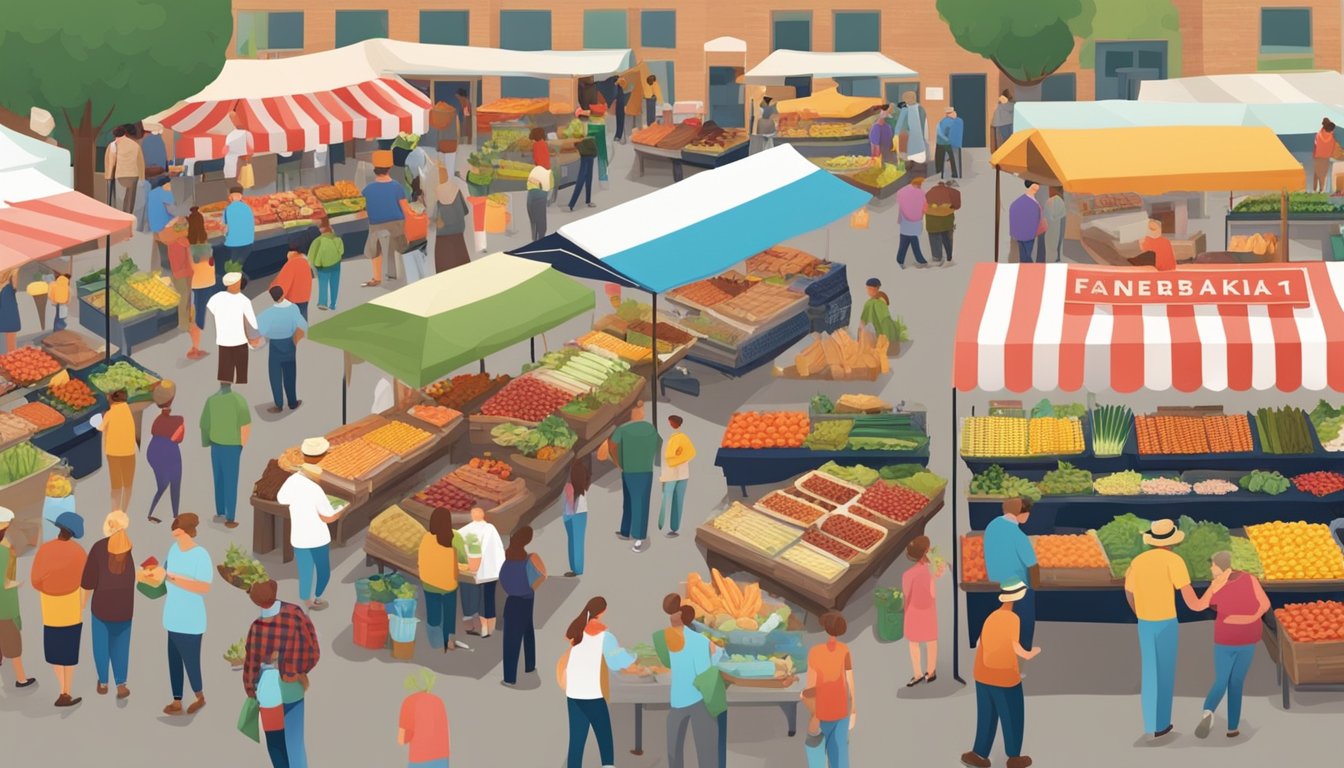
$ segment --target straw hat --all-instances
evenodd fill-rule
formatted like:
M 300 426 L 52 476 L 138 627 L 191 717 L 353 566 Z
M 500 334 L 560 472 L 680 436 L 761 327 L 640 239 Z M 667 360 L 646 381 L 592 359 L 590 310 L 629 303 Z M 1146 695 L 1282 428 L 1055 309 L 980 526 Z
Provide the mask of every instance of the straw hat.
M 231 286 L 240 282 L 242 278 L 242 274 L 238 272 L 229 272 L 224 275 L 222 279 L 222 284 L 226 287 Z
M 1000 593 L 998 598 L 1001 603 L 1015 602 L 1022 599 L 1025 595 L 1027 591 L 1026 583 L 1020 582 L 1001 586 Z
M 1142 538 L 1145 544 L 1155 547 L 1170 547 L 1181 543 L 1185 537 L 1184 532 L 1180 531 L 1174 522 L 1168 519 L 1162 519 L 1151 522 L 1149 531 L 1144 533 Z
M 14 519 L 15 515 L 13 511 L 5 507 L 0 507 L 0 530 L 7 528 Z
M 301 445 L 301 451 L 304 456 L 311 457 L 315 457 L 324 455 L 329 451 L 330 447 L 328 440 L 322 437 L 312 437 L 304 440 Z
M 174 382 L 167 379 L 162 379 L 154 388 L 152 392 L 153 403 L 161 407 L 168 405 L 174 400 L 176 392 L 176 386 Z

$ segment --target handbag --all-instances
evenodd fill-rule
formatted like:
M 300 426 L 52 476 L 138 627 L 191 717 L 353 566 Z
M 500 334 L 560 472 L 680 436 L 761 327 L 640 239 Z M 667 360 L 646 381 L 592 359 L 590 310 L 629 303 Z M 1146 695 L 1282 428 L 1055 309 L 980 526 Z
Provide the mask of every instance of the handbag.
M 869 229 L 869 214 L 866 207 L 857 210 L 850 216 L 850 225 L 852 229 Z
M 240 166 L 237 179 L 240 186 L 245 189 L 252 189 L 255 185 L 255 176 L 250 160 Z
M 726 685 L 718 668 L 711 663 L 708 668 L 694 678 L 693 685 L 701 695 L 706 708 L 711 716 L 717 717 L 727 710 Z M 652 643 L 662 665 L 671 668 L 670 655 L 664 632 L 658 631 L 653 634 Z
M 260 743 L 260 721 L 259 717 L 260 709 L 258 701 L 255 697 L 248 697 L 243 703 L 238 716 L 237 725 L 238 731 L 255 742 Z

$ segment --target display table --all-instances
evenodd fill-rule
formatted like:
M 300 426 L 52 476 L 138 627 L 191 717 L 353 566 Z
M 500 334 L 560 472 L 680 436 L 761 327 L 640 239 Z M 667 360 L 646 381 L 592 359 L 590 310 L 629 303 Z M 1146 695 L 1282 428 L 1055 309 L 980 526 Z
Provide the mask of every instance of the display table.
M 177 309 L 147 311 L 132 319 L 123 321 L 113 317 L 109 326 L 104 310 L 96 308 L 88 301 L 87 294 L 81 294 L 78 299 L 78 323 L 84 328 L 100 336 L 109 333 L 109 343 L 122 350 L 127 354 L 131 354 L 136 345 L 145 343 L 177 328 L 178 324 Z
M 1276 667 L 1276 678 L 1281 690 L 1282 707 L 1286 710 L 1291 709 L 1291 691 L 1295 689 L 1304 692 L 1344 692 L 1344 674 L 1339 673 L 1344 655 L 1339 655 L 1341 643 L 1329 643 L 1315 644 L 1317 658 L 1328 658 L 1331 663 L 1330 668 L 1336 672 L 1332 675 L 1326 675 L 1332 682 L 1309 682 L 1304 680 L 1300 682 L 1293 680 L 1294 672 L 1288 668 L 1287 652 L 1284 645 L 1290 641 L 1282 635 L 1273 611 L 1269 611 L 1262 617 L 1263 629 L 1262 638 L 1268 652 Z
M 797 712 L 804 683 L 800 677 L 791 686 L 780 688 L 750 687 L 727 685 L 728 710 L 719 716 L 718 767 L 727 768 L 728 715 L 735 709 L 750 707 L 779 707 L 786 717 L 788 737 L 792 737 L 796 734 Z M 670 683 L 666 674 L 637 677 L 612 673 L 609 686 L 609 703 L 615 705 L 634 705 L 634 748 L 630 753 L 643 756 L 643 716 L 646 709 L 670 709 Z M 705 756 L 698 756 L 704 766 Z
M 1344 492 L 1320 497 L 1291 488 L 1282 494 L 1275 496 L 1245 492 L 1238 492 L 1221 496 L 1191 494 L 1176 496 L 1141 495 L 1137 496 L 1044 496 L 1033 504 L 1031 516 L 1021 529 L 1029 535 L 1049 534 L 1057 529 L 1096 529 L 1127 512 L 1149 520 L 1174 519 L 1186 514 L 1198 520 L 1213 520 L 1231 528 L 1289 518 L 1306 522 L 1327 524 L 1344 515 Z M 968 501 L 971 530 L 983 530 L 993 519 L 1002 515 L 1002 498 L 971 497 Z
M 1288 213 L 1289 237 L 1304 241 L 1316 242 L 1321 254 L 1329 261 L 1332 252 L 1330 238 L 1340 234 L 1340 228 L 1344 223 L 1344 211 L 1338 212 L 1303 213 Z M 1279 212 L 1254 213 L 1230 212 L 1225 217 L 1225 243 L 1230 242 L 1232 236 L 1268 232 L 1279 233 L 1281 218 Z
M 667 149 L 634 143 L 629 144 L 637 155 L 637 176 L 645 176 L 648 162 L 669 164 L 674 182 L 682 181 L 685 174 L 685 166 L 708 169 L 717 168 L 747 157 L 749 153 L 750 143 L 745 142 L 717 155 L 710 155 L 682 150 Z
M 808 312 L 804 310 L 768 329 L 747 338 L 735 349 L 716 343 L 711 339 L 702 339 L 687 353 L 687 359 L 721 372 L 731 377 L 739 377 L 763 365 L 769 364 L 803 338 L 812 332 L 812 323 Z
M 782 482 L 833 461 L 844 466 L 862 465 L 874 468 L 900 463 L 913 463 L 928 466 L 929 452 L 927 446 L 917 451 L 816 451 L 805 447 L 799 448 L 736 449 L 719 448 L 714 464 L 722 469 L 728 487 L 738 487 L 745 498 L 747 487 Z

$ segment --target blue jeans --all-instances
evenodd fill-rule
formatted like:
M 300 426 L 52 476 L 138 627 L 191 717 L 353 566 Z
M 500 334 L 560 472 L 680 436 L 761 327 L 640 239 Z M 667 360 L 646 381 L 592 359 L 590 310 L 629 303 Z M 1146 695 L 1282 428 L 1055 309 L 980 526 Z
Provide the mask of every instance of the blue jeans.
M 534 672 L 536 668 L 536 649 L 534 619 L 534 598 L 514 597 L 506 597 L 504 605 L 503 650 L 504 681 L 513 685 L 517 680 L 517 666 L 520 649 L 524 657 L 524 673 Z
M 604 699 L 579 699 L 567 698 L 567 706 L 569 725 L 569 738 L 567 762 L 567 768 L 582 768 L 583 758 L 588 732 L 591 727 L 597 742 L 602 765 L 610 766 L 615 764 L 611 722 L 608 706 Z
M 1019 247 L 1019 259 L 1020 263 L 1032 263 L 1032 254 L 1036 242 L 1033 238 L 1032 240 L 1020 240 L 1016 241 Z M 1043 252 L 1041 255 L 1042 261 L 1046 258 Z
M 268 365 L 269 381 L 274 404 L 276 408 L 283 408 L 287 397 L 291 410 L 298 402 L 296 389 L 297 385 L 297 369 L 296 346 L 291 337 L 279 339 L 268 339 L 270 350 L 268 357 Z
M 569 570 L 578 575 L 584 573 L 584 560 L 587 513 L 579 513 L 562 518 L 567 536 Z
M 313 548 L 294 548 L 296 567 L 298 574 L 300 599 L 306 602 L 312 597 L 321 598 L 329 582 L 331 573 L 329 552 L 330 544 Z M 314 593 L 313 587 L 314 573 L 316 577 L 316 589 Z
M 239 469 L 242 446 L 212 445 L 210 447 L 216 515 L 223 517 L 231 523 L 235 518 L 237 502 Z
M 849 731 L 849 717 L 838 720 L 821 721 L 820 726 L 829 768 L 849 768 L 849 763 L 848 735 Z
M 412 762 L 408 763 L 408 768 L 450 768 L 449 762 L 449 758 L 442 758 L 442 759 L 418 762 Z
M 127 681 L 131 627 L 131 621 L 113 622 L 106 622 L 93 615 L 91 619 L 93 653 L 99 685 L 108 685 L 108 669 L 110 664 L 116 686 L 124 685 Z
M 1204 703 L 1204 710 L 1215 711 L 1226 692 L 1228 700 L 1227 711 L 1227 727 L 1229 731 L 1238 730 L 1241 709 L 1243 685 L 1255 655 L 1256 645 L 1252 644 L 1235 646 L 1214 644 L 1214 680 Z
M 435 592 L 427 589 L 423 591 L 425 604 L 427 637 L 431 647 L 440 650 L 447 648 L 447 640 L 455 634 L 457 606 L 457 591 L 447 592 Z
M 263 734 L 272 768 L 289 768 L 286 740 L 286 732 L 282 729 L 274 731 L 264 731 Z
M 679 529 L 683 512 L 684 498 L 688 480 L 669 481 L 662 484 L 662 497 L 658 529 L 662 530 L 670 505 L 671 511 L 670 530 L 676 533 Z
M 1023 689 L 1021 684 L 1010 687 L 999 687 L 976 682 L 977 722 L 973 751 L 976 755 L 987 758 L 993 745 L 998 727 L 1002 723 L 1006 756 L 1011 758 L 1020 756 L 1023 738 L 1025 713 Z
M 899 244 L 897 256 L 898 264 L 904 265 L 905 257 L 907 250 L 913 248 L 916 261 L 920 264 L 926 264 L 928 263 L 923 256 L 918 235 L 905 235 L 903 234 L 899 236 Z
M 316 269 L 318 285 L 318 306 L 335 310 L 338 296 L 341 269 L 340 265 Z
M 1014 607 L 1014 611 L 1018 616 L 1020 624 L 1019 641 L 1023 648 L 1029 650 L 1033 647 L 1036 616 L 1035 593 L 1029 586 L 1024 596 Z
M 622 472 L 623 503 L 620 530 L 621 535 L 640 540 L 646 538 L 652 485 L 652 472 L 630 473 Z
M 1141 655 L 1141 699 L 1145 733 L 1155 733 L 1171 725 L 1171 715 L 1178 650 L 1179 624 L 1176 618 L 1160 621 L 1137 621 Z
M 304 719 L 305 715 L 304 698 L 295 702 L 284 704 L 284 737 L 289 768 L 307 768 L 306 749 L 304 741 Z
M 167 633 L 168 645 L 168 657 L 171 689 L 174 700 L 181 700 L 183 696 L 184 673 L 192 688 L 193 692 L 199 694 L 203 692 L 200 657 L 203 635 L 171 632 Z
M 568 206 L 572 211 L 578 200 L 582 191 L 585 204 L 591 204 L 592 188 L 593 184 L 595 156 L 591 157 L 581 156 L 579 160 L 579 167 L 576 180 Z

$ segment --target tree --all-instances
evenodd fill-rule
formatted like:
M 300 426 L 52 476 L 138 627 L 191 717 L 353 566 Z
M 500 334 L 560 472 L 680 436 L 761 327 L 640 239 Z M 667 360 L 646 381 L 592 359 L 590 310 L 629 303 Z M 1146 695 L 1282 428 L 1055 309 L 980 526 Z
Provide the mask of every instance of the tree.
M 1075 45 L 1075 34 L 1085 37 L 1094 9 L 1092 0 L 937 0 L 936 7 L 959 46 L 991 61 L 1011 81 L 1020 86 L 1030 86 L 1040 83 L 1067 61 Z
M 1166 40 L 1168 44 L 1168 77 L 1180 77 L 1181 41 L 1179 14 L 1172 0 L 1126 0 L 1124 4 L 1102 3 L 1097 6 L 1095 15 L 1091 23 L 1091 38 L 1084 41 L 1079 53 L 1080 68 L 1089 69 L 1095 67 L 1096 49 L 1096 40 Z
M 108 127 L 138 121 L 200 91 L 220 74 L 232 29 L 231 0 L 59 0 L 37 0 L 16 5 L 14 11 L 0 15 L 0 109 L 9 122 L 38 105 L 53 113 L 61 129 L 55 137 L 73 151 L 75 187 L 89 195 L 93 192 L 97 137 Z

